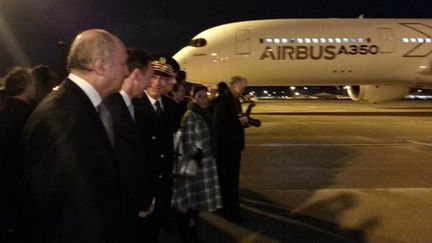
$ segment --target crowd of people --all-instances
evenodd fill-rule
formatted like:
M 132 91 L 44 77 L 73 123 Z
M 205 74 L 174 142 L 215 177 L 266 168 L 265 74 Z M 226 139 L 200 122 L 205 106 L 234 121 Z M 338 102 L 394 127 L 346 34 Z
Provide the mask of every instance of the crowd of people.
M 231 78 L 229 85 L 223 82 L 218 86 L 220 93 L 217 99 L 209 101 L 207 87 L 195 84 L 189 91 L 185 88 L 186 74 L 172 57 L 160 55 L 150 55 L 142 49 L 128 49 L 118 37 L 104 30 L 92 29 L 78 34 L 71 45 L 67 60 L 68 76 L 61 82 L 48 66 L 39 65 L 31 69 L 20 67 L 12 69 L 4 78 L 4 88 L 0 90 L 0 242 L 158 242 L 162 231 L 173 230 L 179 233 L 182 242 L 198 242 L 197 231 L 200 212 L 213 212 L 235 223 L 243 223 L 246 219 L 240 214 L 239 193 L 239 180 L 241 152 L 244 148 L 244 130 L 248 125 L 248 116 L 242 116 L 242 109 L 239 100 L 247 84 L 246 78 L 238 76 Z

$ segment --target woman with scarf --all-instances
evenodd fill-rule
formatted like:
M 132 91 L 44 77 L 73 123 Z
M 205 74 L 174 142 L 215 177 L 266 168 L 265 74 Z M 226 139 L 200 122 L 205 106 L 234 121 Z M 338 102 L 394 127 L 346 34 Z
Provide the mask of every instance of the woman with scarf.
M 174 166 L 174 182 L 172 204 L 174 208 L 186 214 L 181 220 L 182 242 L 197 242 L 197 225 L 199 216 L 199 212 L 212 212 L 222 207 L 222 204 L 218 179 L 215 159 L 213 155 L 211 138 L 212 118 L 211 114 L 207 109 L 209 102 L 207 95 L 207 88 L 201 85 L 197 85 L 193 87 L 191 94 L 191 101 L 186 112 L 183 117 L 180 128 L 180 140 L 181 148 L 179 152 L 181 155 Z M 189 167 L 185 170 L 180 167 Z

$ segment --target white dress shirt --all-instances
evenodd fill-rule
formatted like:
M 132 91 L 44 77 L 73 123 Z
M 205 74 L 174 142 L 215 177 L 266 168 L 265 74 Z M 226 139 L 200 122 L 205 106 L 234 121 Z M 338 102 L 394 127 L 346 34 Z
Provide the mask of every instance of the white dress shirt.
M 152 105 L 154 109 L 154 111 L 158 112 L 157 111 L 157 108 L 155 104 L 157 100 L 158 101 L 159 101 L 162 111 L 164 111 L 163 103 L 162 102 L 161 98 L 157 99 L 154 99 L 147 94 L 147 92 L 145 92 L 145 93 L 149 99 L 149 100 Z
M 133 119 L 135 119 L 134 114 L 134 107 L 132 103 L 131 99 L 127 93 L 127 92 L 122 89 L 120 92 L 119 92 L 123 99 Z
M 83 90 L 83 91 L 91 101 L 96 110 L 98 106 L 102 101 L 102 99 L 100 95 L 96 89 L 90 84 L 82 78 L 72 73 L 69 73 L 68 78 Z

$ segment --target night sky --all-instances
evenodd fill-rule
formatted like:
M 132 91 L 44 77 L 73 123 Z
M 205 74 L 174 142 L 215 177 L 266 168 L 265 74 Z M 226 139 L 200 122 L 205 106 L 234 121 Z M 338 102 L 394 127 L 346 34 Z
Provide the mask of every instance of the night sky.
M 123 0 L 0 0 L 0 76 L 4 75 L 8 67 L 16 65 L 31 66 L 42 63 L 52 66 L 55 70 L 59 69 L 60 52 L 57 44 L 59 40 L 69 44 L 77 34 L 83 30 L 91 28 L 102 28 L 112 32 L 121 38 L 128 47 L 136 47 L 143 48 L 154 54 L 172 55 L 189 41 L 196 34 L 208 28 L 221 24 L 237 21 L 276 18 L 356 18 L 362 14 L 367 18 L 432 18 L 432 3 L 428 0 L 274 0 L 234 0 L 230 1 L 216 0 L 212 1 L 196 0 L 173 1 Z

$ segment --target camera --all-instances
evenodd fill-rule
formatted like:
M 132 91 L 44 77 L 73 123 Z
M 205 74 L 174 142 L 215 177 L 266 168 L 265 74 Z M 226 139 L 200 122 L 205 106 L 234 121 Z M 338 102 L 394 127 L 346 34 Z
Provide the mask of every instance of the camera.
M 251 101 L 248 105 L 248 106 L 245 113 L 243 115 L 248 117 L 248 125 L 246 127 L 250 126 L 259 127 L 261 126 L 261 121 L 257 119 L 250 117 L 250 113 L 251 113 L 253 107 L 256 106 L 255 102 Z
M 255 127 L 259 127 L 261 126 L 261 122 L 260 120 L 249 117 L 248 116 L 248 121 L 249 125 L 251 125 Z

